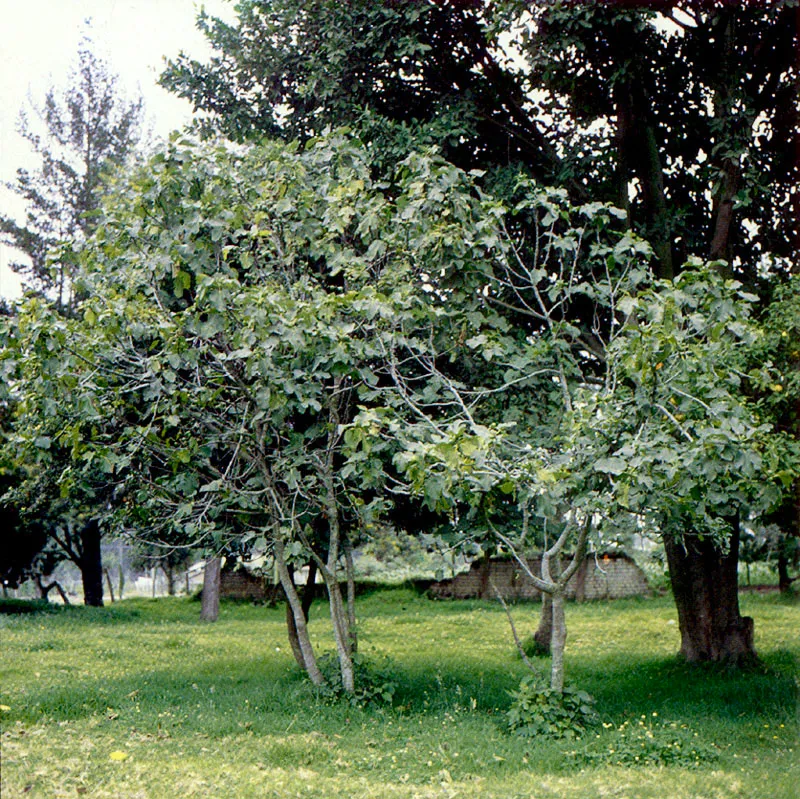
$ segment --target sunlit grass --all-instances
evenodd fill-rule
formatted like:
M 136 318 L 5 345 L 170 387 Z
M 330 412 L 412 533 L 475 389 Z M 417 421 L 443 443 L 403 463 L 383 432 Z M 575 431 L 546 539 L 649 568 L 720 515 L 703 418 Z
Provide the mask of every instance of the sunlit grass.
M 199 623 L 197 604 L 184 600 L 130 600 L 105 609 L 74 608 L 46 615 L 0 617 L 2 750 L 2 797 L 11 797 L 257 797 L 675 797 L 719 799 L 795 797 L 800 778 L 798 766 L 797 665 L 800 658 L 800 605 L 776 597 L 744 596 L 743 609 L 754 617 L 762 667 L 743 674 L 712 668 L 690 668 L 675 660 L 679 640 L 674 607 L 667 598 L 569 606 L 568 678 L 595 695 L 603 725 L 580 742 L 515 739 L 504 731 L 501 717 L 526 669 L 515 654 L 503 611 L 488 602 L 431 602 L 403 588 L 364 597 L 359 604 L 361 652 L 391 657 L 397 686 L 393 708 L 362 709 L 322 703 L 295 666 L 286 640 L 283 609 L 226 604 L 216 625 Z M 704 743 L 714 758 L 692 766 L 616 767 L 611 756 L 586 766 L 569 753 L 583 747 L 602 754 L 625 743 L 619 728 L 637 724 L 642 717 L 657 732 L 674 724 Z M 323 604 L 313 609 L 311 633 L 320 650 L 333 648 Z M 538 605 L 513 608 L 520 632 L 530 632 L 537 623 Z

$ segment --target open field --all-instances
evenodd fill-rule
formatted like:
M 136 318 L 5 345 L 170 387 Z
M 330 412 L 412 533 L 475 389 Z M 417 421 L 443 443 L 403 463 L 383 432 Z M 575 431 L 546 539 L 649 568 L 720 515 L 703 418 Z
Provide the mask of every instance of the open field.
M 218 624 L 204 625 L 197 621 L 199 606 L 187 600 L 129 600 L 105 609 L 73 608 L 47 614 L 0 617 L 2 734 L 2 797 L 112 797 L 116 799 L 179 797 L 399 797 L 537 797 L 681 797 L 697 799 L 795 799 L 800 779 L 797 696 L 800 655 L 800 603 L 775 596 L 743 596 L 743 611 L 755 617 L 756 641 L 764 667 L 745 674 L 687 668 L 674 660 L 679 638 L 670 598 L 568 606 L 567 679 L 594 694 L 603 724 L 579 741 L 521 740 L 503 731 L 502 714 L 526 669 L 515 654 L 503 611 L 492 604 L 473 602 L 433 603 L 403 588 L 375 593 L 359 600 L 361 652 L 377 657 L 389 656 L 396 689 L 393 708 L 360 708 L 321 701 L 294 665 L 285 637 L 283 609 L 224 604 Z M 312 610 L 312 637 L 320 648 L 332 648 L 322 604 Z M 535 628 L 538 605 L 513 610 L 521 632 Z M 656 753 L 645 767 L 635 761 L 637 751 Z

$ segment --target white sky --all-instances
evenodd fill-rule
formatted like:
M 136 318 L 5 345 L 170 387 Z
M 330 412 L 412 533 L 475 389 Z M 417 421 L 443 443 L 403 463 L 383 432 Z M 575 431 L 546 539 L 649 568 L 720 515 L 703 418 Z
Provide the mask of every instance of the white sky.
M 41 102 L 49 86 L 62 86 L 76 57 L 79 42 L 86 31 L 85 19 L 91 19 L 90 36 L 95 44 L 93 52 L 108 62 L 111 71 L 118 74 L 120 89 L 132 97 L 140 93 L 144 99 L 146 116 L 155 136 L 164 136 L 190 120 L 190 105 L 155 85 L 166 56 L 174 57 L 182 50 L 202 59 L 210 52 L 202 35 L 195 27 L 196 14 L 202 4 L 211 15 L 233 20 L 233 0 L 54 0 L 0 0 L 0 183 L 14 180 L 17 167 L 35 165 L 26 143 L 17 132 L 18 115 L 29 93 L 35 102 Z M 8 267 L 9 260 L 17 260 L 18 254 L 0 244 L 0 295 L 11 298 L 19 295 L 19 279 Z M 19 199 L 4 189 L 0 191 L 0 210 L 21 216 Z

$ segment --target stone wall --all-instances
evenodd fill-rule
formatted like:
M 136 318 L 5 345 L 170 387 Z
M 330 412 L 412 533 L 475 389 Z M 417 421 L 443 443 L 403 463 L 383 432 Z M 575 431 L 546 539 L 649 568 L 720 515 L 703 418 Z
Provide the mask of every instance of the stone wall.
M 472 599 L 496 599 L 495 588 L 508 601 L 541 600 L 541 594 L 515 560 L 507 559 L 487 559 L 474 562 L 469 571 L 457 575 L 452 579 L 433 583 L 428 590 L 434 598 Z M 600 555 L 589 554 L 567 586 L 566 595 L 578 601 L 644 596 L 651 593 L 644 573 L 629 556 L 620 553 Z M 536 576 L 540 573 L 541 558 L 528 558 L 527 562 L 530 569 Z

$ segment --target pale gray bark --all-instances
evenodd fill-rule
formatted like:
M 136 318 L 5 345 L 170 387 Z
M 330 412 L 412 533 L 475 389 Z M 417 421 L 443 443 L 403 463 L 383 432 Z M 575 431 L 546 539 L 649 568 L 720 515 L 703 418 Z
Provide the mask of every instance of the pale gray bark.
M 221 558 L 217 557 L 211 557 L 206 560 L 204 572 L 204 580 L 202 593 L 201 612 L 200 617 L 202 621 L 214 622 L 218 619 L 219 611 L 219 602 L 221 567 Z M 153 574 L 155 586 L 155 568 Z
M 315 654 L 309 636 L 305 617 L 300 599 L 285 560 L 284 543 L 280 538 L 276 538 L 274 544 L 275 561 L 280 581 L 292 612 L 297 636 L 297 640 L 305 670 L 314 685 L 320 686 L 324 684 L 325 680 L 318 666 Z
M 563 692 L 564 684 L 564 656 L 567 634 L 563 591 L 560 589 L 552 594 L 552 611 L 553 623 L 551 642 L 551 673 L 550 688 L 559 692 Z

